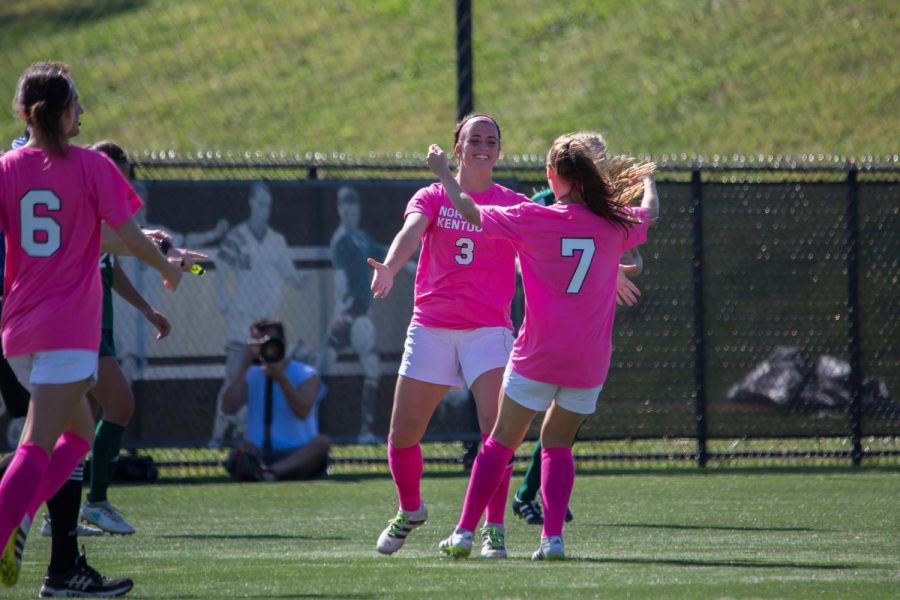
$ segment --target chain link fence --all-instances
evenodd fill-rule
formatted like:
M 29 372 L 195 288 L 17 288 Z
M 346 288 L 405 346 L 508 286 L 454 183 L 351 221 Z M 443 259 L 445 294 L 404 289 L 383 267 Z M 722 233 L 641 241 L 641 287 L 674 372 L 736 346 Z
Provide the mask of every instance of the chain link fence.
M 595 450 L 580 457 L 615 461 L 677 459 L 703 463 L 709 459 L 811 455 L 858 459 L 897 455 L 896 437 L 900 431 L 900 357 L 896 285 L 900 272 L 899 170 L 888 168 L 667 165 L 657 175 L 663 213 L 643 250 L 645 269 L 636 282 L 643 292 L 637 305 L 617 310 L 612 368 L 595 414 L 584 425 L 579 437 Z M 157 159 L 138 163 L 138 188 L 147 201 L 143 224 L 171 231 L 178 242 L 209 253 L 205 276 L 187 281 L 176 294 L 163 293 L 156 278 L 125 259 L 126 270 L 138 289 L 170 318 L 176 330 L 168 340 L 154 342 L 149 324 L 124 303 L 116 306 L 117 348 L 138 399 L 138 408 L 127 434 L 126 447 L 152 452 L 163 465 L 215 466 L 242 426 L 218 416 L 215 403 L 226 373 L 226 348 L 245 341 L 254 318 L 274 316 L 285 320 L 292 355 L 318 368 L 330 390 L 320 410 L 321 428 L 339 444 L 334 455 L 345 464 L 382 463 L 396 372 L 412 307 L 412 273 L 401 274 L 389 299 L 372 304 L 367 338 L 353 337 L 354 326 L 336 315 L 334 237 L 343 224 L 336 204 L 339 190 L 352 187 L 361 198 L 359 227 L 376 247 L 385 247 L 399 228 L 407 198 L 431 180 L 420 164 L 397 164 L 171 161 Z M 479 440 L 472 404 L 465 390 L 448 394 L 427 431 L 435 463 L 456 464 L 460 447 L 446 442 Z M 280 259 L 249 247 L 229 258 L 228 238 L 254 218 L 250 191 L 262 181 L 273 198 L 265 226 L 285 239 L 291 273 L 281 275 L 262 264 Z M 544 186 L 539 166 L 505 163 L 498 168 L 499 180 L 529 195 Z M 361 438 L 364 385 L 377 382 L 372 437 Z M 369 267 L 362 264 L 350 276 L 360 295 L 368 294 Z M 372 349 L 378 354 L 378 372 L 366 372 L 361 356 Z M 16 427 L 0 418 L 12 445 Z M 514 321 L 520 322 L 522 297 L 514 303 Z

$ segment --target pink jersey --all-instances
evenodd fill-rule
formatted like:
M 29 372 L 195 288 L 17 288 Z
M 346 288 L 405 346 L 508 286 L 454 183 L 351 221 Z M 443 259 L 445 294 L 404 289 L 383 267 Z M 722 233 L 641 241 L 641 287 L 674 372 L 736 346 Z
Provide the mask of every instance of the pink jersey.
M 484 207 L 481 214 L 484 232 L 490 237 L 509 240 L 518 252 L 526 300 L 524 320 L 510 358 L 512 369 L 523 377 L 554 385 L 578 388 L 597 387 L 606 380 L 611 357 L 611 337 L 615 311 L 615 293 L 618 264 L 622 251 L 646 241 L 648 222 L 646 209 L 627 209 L 642 222 L 625 230 L 594 214 L 585 206 L 578 204 L 544 206 L 530 203 L 510 208 Z
M 98 265 L 101 239 L 101 219 L 116 229 L 141 207 L 140 199 L 112 161 L 103 154 L 69 145 L 64 156 L 50 154 L 38 148 L 27 147 L 9 152 L 0 157 L 0 226 L 6 233 L 6 264 L 2 313 L 2 340 L 6 356 L 65 349 L 98 351 L 100 343 L 102 289 Z
M 418 191 L 408 203 L 404 216 L 414 212 L 424 213 L 429 222 L 422 239 L 422 246 L 416 275 L 414 308 L 412 323 L 423 326 L 458 330 L 500 326 L 512 329 L 510 310 L 515 290 L 515 252 L 509 241 L 487 238 L 482 230 L 467 223 L 453 206 L 441 183 L 435 183 Z M 508 207 L 531 202 L 527 197 L 494 183 L 488 190 L 470 195 L 477 204 Z

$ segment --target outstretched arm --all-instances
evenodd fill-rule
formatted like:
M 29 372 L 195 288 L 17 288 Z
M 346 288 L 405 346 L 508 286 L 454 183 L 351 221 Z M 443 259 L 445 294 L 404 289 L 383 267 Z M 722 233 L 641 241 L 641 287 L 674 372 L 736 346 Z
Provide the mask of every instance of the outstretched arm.
M 450 171 L 447 156 L 437 144 L 431 144 L 426 160 L 429 167 L 438 177 L 456 209 L 466 221 L 475 226 L 481 227 L 481 215 L 480 210 L 471 197 L 465 193 Z
M 155 243 L 151 242 L 142 230 L 138 227 L 133 218 L 129 218 L 114 230 L 134 256 L 138 258 L 159 272 L 163 278 L 164 286 L 174 291 L 181 280 L 182 272 L 178 265 L 170 263 L 161 253 Z
M 421 239 L 428 225 L 428 217 L 422 213 L 412 212 L 407 217 L 402 228 L 394 238 L 383 263 L 378 262 L 370 256 L 367 261 L 374 270 L 371 288 L 374 298 L 381 299 L 386 298 L 393 285 L 394 276 L 403 268 L 418 248 Z

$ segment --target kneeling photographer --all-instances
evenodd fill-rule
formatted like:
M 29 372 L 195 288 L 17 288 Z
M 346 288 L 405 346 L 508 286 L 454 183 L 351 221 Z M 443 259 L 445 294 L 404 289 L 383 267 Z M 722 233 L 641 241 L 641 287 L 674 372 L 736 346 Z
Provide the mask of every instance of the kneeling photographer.
M 234 450 L 226 463 L 226 468 L 236 481 L 271 481 L 289 479 L 307 479 L 325 476 L 331 442 L 328 437 L 319 433 L 318 420 L 318 406 L 327 391 L 313 367 L 285 356 L 286 340 L 283 323 L 272 320 L 259 320 L 251 326 L 251 338 L 246 347 L 239 372 L 225 390 L 222 399 L 223 414 L 233 414 L 247 404 L 247 424 L 245 437 Z

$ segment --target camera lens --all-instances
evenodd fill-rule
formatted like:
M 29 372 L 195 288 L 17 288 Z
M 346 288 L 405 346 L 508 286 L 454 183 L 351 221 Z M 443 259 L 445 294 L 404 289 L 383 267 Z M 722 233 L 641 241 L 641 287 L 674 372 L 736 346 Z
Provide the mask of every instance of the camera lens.
M 264 336 L 260 341 L 260 348 L 259 353 L 262 360 L 268 363 L 277 363 L 283 360 L 285 356 L 285 347 L 284 343 L 281 339 L 269 336 Z

